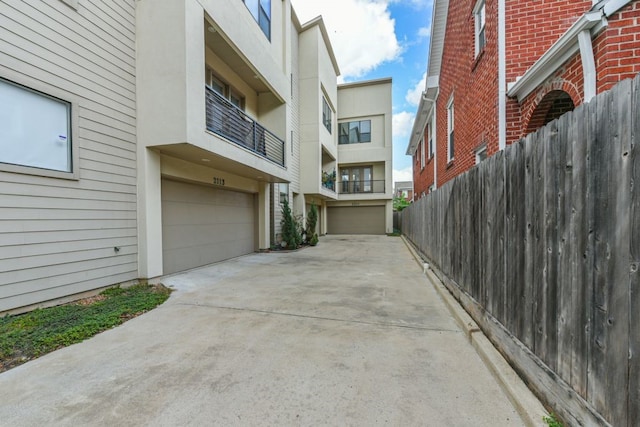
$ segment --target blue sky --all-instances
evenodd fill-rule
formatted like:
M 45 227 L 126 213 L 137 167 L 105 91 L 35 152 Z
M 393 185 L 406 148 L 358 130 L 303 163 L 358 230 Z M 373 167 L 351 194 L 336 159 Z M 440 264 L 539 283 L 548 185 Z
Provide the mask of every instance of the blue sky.
M 394 181 L 411 180 L 411 159 L 405 153 L 419 98 L 424 86 L 429 40 L 432 0 L 291 0 L 301 21 L 305 22 L 319 15 L 323 16 L 342 74 L 339 81 L 348 82 L 389 77 L 393 77 L 393 125 Z

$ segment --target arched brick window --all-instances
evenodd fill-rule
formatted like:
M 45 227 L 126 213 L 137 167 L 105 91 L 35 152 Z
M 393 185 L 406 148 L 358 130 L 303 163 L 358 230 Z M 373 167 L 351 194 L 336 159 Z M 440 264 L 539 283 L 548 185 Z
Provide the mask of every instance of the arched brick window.
M 570 95 L 566 92 L 562 90 L 552 90 L 543 97 L 535 108 L 530 117 L 526 130 L 526 134 L 534 132 L 548 123 L 558 118 L 565 113 L 571 111 L 576 107 Z

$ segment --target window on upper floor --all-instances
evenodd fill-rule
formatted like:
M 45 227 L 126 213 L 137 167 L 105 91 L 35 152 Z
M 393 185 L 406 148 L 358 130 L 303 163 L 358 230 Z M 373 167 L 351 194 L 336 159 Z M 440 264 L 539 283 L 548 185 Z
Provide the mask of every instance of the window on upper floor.
M 347 144 L 366 143 L 371 142 L 371 120 L 363 120 L 361 121 L 356 121 L 340 123 L 339 126 L 339 144 Z
M 0 78 L 0 163 L 20 167 L 35 168 L 33 173 L 40 174 L 37 170 L 46 170 L 67 173 L 73 173 L 71 122 L 71 103 Z M 19 172 L 32 173 L 28 169 Z
M 243 1 L 267 38 L 271 41 L 271 0 L 243 0 Z
M 477 57 L 483 49 L 486 43 L 485 32 L 486 21 L 485 16 L 485 0 L 479 0 L 474 8 L 473 13 L 474 17 L 475 37 L 475 57 Z
M 428 136 L 427 134 L 428 140 L 428 158 L 430 159 L 433 157 L 434 153 L 433 141 L 432 122 L 430 121 L 427 125 L 427 130 Z
M 420 142 L 420 151 L 421 149 L 420 158 L 420 163 L 421 169 L 424 169 L 425 165 L 425 146 L 424 137 Z
M 447 161 L 450 162 L 454 159 L 454 123 L 455 119 L 454 112 L 454 100 L 452 96 L 447 106 L 447 125 L 448 129 L 447 142 Z
M 487 149 L 486 145 L 482 146 L 476 150 L 475 154 L 476 160 L 476 164 L 480 164 L 479 163 L 487 158 Z
M 373 192 L 375 193 L 384 192 L 384 180 L 376 181 L 373 180 L 373 166 L 357 166 L 359 167 L 341 168 L 341 180 L 340 193 L 368 193 Z
M 245 105 L 245 101 L 243 96 L 236 91 L 230 86 L 221 79 L 215 75 L 211 69 L 207 67 L 206 70 L 206 84 L 215 92 L 224 98 L 228 101 L 233 105 L 239 109 L 244 110 Z
M 332 133 L 332 111 L 325 97 L 323 95 L 322 102 L 323 100 L 322 111 L 322 118 L 323 124 L 327 130 L 331 133 Z

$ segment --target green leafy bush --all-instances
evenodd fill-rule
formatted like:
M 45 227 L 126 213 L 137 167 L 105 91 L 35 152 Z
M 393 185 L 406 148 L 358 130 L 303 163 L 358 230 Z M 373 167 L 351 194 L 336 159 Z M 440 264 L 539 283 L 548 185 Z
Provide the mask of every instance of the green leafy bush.
M 301 236 L 299 220 L 295 218 L 289 206 L 288 200 L 285 198 L 282 205 L 282 217 L 281 222 L 282 232 L 282 239 L 286 244 L 286 248 L 291 249 L 296 249 L 302 242 L 302 236 Z
M 318 219 L 318 210 L 316 205 L 313 202 L 307 215 L 306 226 L 306 234 L 307 238 L 312 245 L 311 241 L 315 235 L 317 245 L 317 235 L 315 232 Z

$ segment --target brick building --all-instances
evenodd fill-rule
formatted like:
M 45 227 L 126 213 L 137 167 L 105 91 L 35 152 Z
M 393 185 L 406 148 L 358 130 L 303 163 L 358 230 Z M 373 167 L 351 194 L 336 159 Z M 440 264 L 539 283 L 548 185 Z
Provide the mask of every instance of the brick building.
M 510 0 L 472 0 L 466 1 L 434 0 L 426 85 L 416 116 L 407 153 L 413 156 L 414 199 L 419 198 L 501 149 L 611 87 L 617 82 L 640 73 L 640 0 L 544 0 L 533 2 Z

